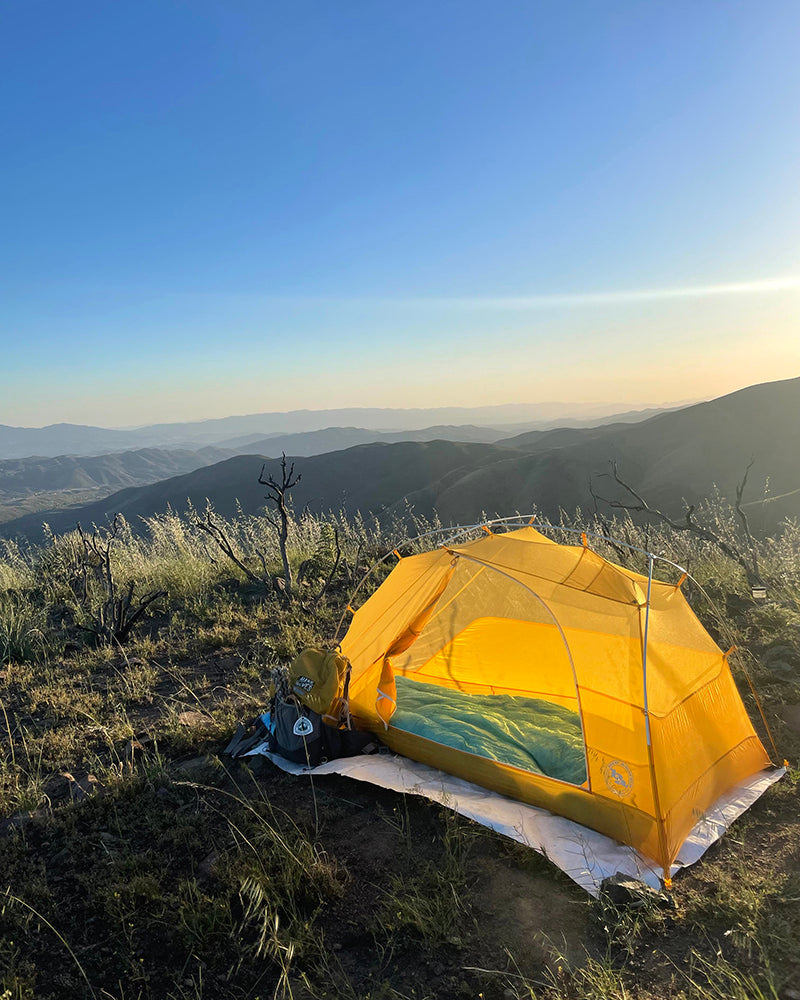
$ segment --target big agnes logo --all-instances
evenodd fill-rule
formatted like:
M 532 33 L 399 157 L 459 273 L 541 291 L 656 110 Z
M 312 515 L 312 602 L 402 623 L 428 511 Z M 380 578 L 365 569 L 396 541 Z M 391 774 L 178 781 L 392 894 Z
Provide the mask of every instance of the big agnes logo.
M 631 793 L 634 783 L 633 774 L 627 762 L 617 759 L 604 763 L 602 771 L 605 782 L 610 791 L 622 799 Z

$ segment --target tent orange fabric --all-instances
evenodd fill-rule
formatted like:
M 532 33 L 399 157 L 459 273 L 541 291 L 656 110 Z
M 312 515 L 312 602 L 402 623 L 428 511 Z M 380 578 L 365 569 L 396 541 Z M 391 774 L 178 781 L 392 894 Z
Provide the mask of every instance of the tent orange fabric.
M 663 868 L 666 877 L 689 831 L 722 794 L 771 762 L 746 713 L 724 654 L 695 616 L 678 586 L 630 571 L 599 556 L 586 545 L 560 545 L 529 527 L 403 558 L 372 596 L 356 611 L 340 649 L 351 660 L 350 709 L 359 724 L 376 732 L 395 751 L 506 795 L 560 814 L 636 848 Z M 586 761 L 586 781 L 575 784 L 415 734 L 393 725 L 400 677 L 465 696 L 497 695 L 532 698 L 570 710 L 579 721 Z

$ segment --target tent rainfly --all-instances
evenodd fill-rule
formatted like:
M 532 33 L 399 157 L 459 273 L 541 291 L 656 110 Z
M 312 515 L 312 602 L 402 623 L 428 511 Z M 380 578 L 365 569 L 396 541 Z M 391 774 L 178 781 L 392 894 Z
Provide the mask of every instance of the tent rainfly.
M 473 540 L 402 558 L 370 598 L 355 613 L 340 648 L 351 661 L 350 709 L 358 725 L 375 731 L 394 751 L 495 791 L 568 818 L 633 847 L 655 862 L 669 885 L 670 867 L 691 829 L 724 793 L 772 763 L 745 710 L 724 654 L 698 620 L 677 585 L 658 581 L 651 574 L 644 576 L 603 559 L 587 545 L 559 545 L 530 526 Z

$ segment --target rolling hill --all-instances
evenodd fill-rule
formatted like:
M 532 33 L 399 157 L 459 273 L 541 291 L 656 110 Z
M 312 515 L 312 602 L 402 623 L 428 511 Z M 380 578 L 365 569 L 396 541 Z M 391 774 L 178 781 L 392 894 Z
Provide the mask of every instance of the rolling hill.
M 296 509 L 342 509 L 351 515 L 358 510 L 381 512 L 399 501 L 410 491 L 418 490 L 448 474 L 462 474 L 503 451 L 492 445 L 437 441 L 429 443 L 370 444 L 302 459 L 302 480 L 292 494 Z M 130 520 L 165 511 L 168 505 L 178 510 L 184 509 L 188 499 L 200 510 L 208 498 L 220 513 L 229 516 L 235 513 L 237 499 L 245 512 L 254 512 L 264 505 L 264 487 L 257 482 L 264 461 L 275 472 L 280 462 L 255 455 L 244 455 L 151 485 L 123 490 L 97 502 L 75 509 L 48 511 L 46 519 L 55 532 L 72 528 L 79 519 L 83 524 L 106 523 L 116 513 L 122 513 Z M 0 532 L 6 535 L 39 536 L 42 515 L 31 515 L 0 526 Z
M 404 441 L 428 441 L 441 440 L 459 442 L 494 443 L 506 436 L 503 431 L 470 425 L 458 426 L 439 425 L 423 429 L 395 432 L 383 432 L 353 427 L 332 427 L 319 430 L 285 435 L 277 435 L 249 440 L 236 448 L 242 453 L 256 453 L 276 457 L 284 453 L 296 456 L 310 456 L 370 443 L 398 443 Z
M 120 452 L 91 457 L 60 456 L 49 458 L 30 458 L 0 461 L 0 498 L 20 497 L 39 492 L 100 488 L 119 489 L 128 486 L 152 483 L 168 477 L 192 471 L 199 467 L 221 461 L 232 455 L 228 449 L 207 448 L 197 451 L 153 449 Z
M 587 470 L 594 464 L 598 472 L 607 472 L 607 462 L 616 458 L 626 479 L 654 501 L 679 512 L 684 498 L 690 503 L 698 502 L 715 488 L 731 498 L 749 462 L 753 459 L 746 500 L 758 523 L 765 527 L 785 517 L 800 515 L 800 378 L 752 386 L 707 402 L 658 416 L 639 424 L 606 426 L 578 432 L 562 431 L 523 434 L 506 440 L 502 443 L 545 460 L 559 450 L 570 468 Z M 769 489 L 765 503 L 764 485 L 769 481 Z
M 209 446 L 198 450 L 153 448 L 122 451 L 96 456 L 74 456 L 36 457 L 0 460 L 0 523 L 30 514 L 44 513 L 54 509 L 69 509 L 95 502 L 123 488 L 152 484 L 223 460 L 236 454 L 254 453 L 275 456 L 285 451 L 291 454 L 305 456 L 339 450 L 359 444 L 381 441 L 391 442 L 414 440 L 494 441 L 503 436 L 501 431 L 478 427 L 439 426 L 425 429 L 386 434 L 361 428 L 336 427 L 287 435 L 246 437 L 237 447 L 220 448 Z
M 360 510 L 382 513 L 400 510 L 409 502 L 418 513 L 429 515 L 436 509 L 444 522 L 472 521 L 486 514 L 531 510 L 534 506 L 549 518 L 591 502 L 588 485 L 593 477 L 598 493 L 611 494 L 611 484 L 603 477 L 611 460 L 617 460 L 621 474 L 653 503 L 680 515 L 683 499 L 695 504 L 717 488 L 730 497 L 752 457 L 748 496 L 754 528 L 766 531 L 784 517 L 800 514 L 800 378 L 750 387 L 718 399 L 659 415 L 637 424 L 616 423 L 593 428 L 566 428 L 522 434 L 496 443 L 413 442 L 367 444 L 335 452 L 297 459 L 303 478 L 293 494 L 296 508 Z M 200 508 L 208 497 L 221 513 L 233 513 L 237 497 L 246 511 L 256 511 L 263 503 L 264 490 L 257 482 L 263 456 L 240 456 L 153 485 L 126 490 L 84 508 L 47 514 L 52 528 L 68 528 L 77 520 L 101 523 L 118 510 L 133 518 L 165 510 L 167 503 L 180 510 L 189 498 Z M 4 525 L 4 533 L 35 534 L 37 518 L 22 518 Z M 763 503 L 763 484 L 769 479 L 771 500 Z
M 67 509 L 90 503 L 128 486 L 151 484 L 175 475 L 189 472 L 202 466 L 218 462 L 229 456 L 232 451 L 215 448 L 206 448 L 198 451 L 151 449 L 121 452 L 92 457 L 61 456 L 50 458 L 26 458 L 0 461 L 0 523 L 60 507 Z

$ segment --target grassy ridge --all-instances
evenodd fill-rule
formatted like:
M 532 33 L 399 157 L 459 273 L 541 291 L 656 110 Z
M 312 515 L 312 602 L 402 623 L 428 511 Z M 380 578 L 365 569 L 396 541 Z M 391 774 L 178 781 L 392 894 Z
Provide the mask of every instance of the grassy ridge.
M 301 517 L 293 525 L 290 556 L 302 579 L 293 603 L 250 580 L 193 525 L 192 510 L 147 519 L 143 535 L 123 526 L 110 551 L 116 583 L 138 596 L 162 591 L 123 646 L 101 642 L 92 631 L 106 595 L 98 572 L 84 573 L 82 539 L 73 531 L 28 548 L 7 541 L 0 557 L 0 998 L 95 997 L 104 998 L 407 997 L 787 997 L 800 988 L 800 963 L 794 945 L 800 931 L 800 792 L 792 774 L 748 812 L 702 862 L 676 881 L 676 909 L 622 911 L 591 901 L 542 857 L 426 802 L 339 778 L 295 780 L 266 764 L 236 765 L 218 756 L 238 720 L 262 709 L 270 669 L 307 643 L 332 641 L 347 597 L 367 566 L 402 542 L 402 527 L 340 517 Z M 781 753 L 795 760 L 800 747 L 785 707 L 800 702 L 800 529 L 793 523 L 757 545 L 769 600 L 754 602 L 738 567 L 705 542 L 624 521 L 613 523 L 614 535 L 688 566 L 696 581 L 686 592 L 704 623 L 725 647 L 734 644 L 760 692 Z M 240 560 L 256 575 L 281 571 L 272 529 L 263 517 L 239 515 L 221 522 Z M 703 515 L 722 536 L 737 542 L 735 517 L 720 501 L 706 505 Z M 577 513 L 565 527 L 606 528 Z M 329 587 L 319 596 L 334 563 L 337 541 L 343 555 Z M 624 554 L 597 542 L 603 554 L 615 559 Z M 755 717 L 753 697 L 742 683 L 746 705 Z

